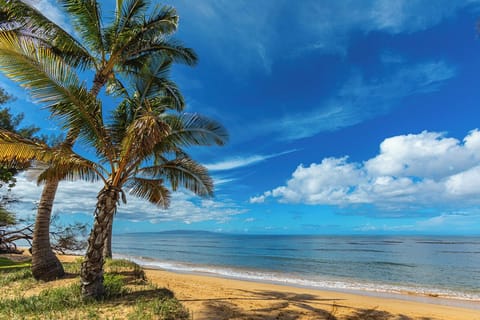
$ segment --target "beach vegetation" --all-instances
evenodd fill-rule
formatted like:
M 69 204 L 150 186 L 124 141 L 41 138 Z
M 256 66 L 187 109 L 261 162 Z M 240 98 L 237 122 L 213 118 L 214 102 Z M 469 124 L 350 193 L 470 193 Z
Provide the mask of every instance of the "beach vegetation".
M 136 302 L 134 306 L 134 310 L 130 313 L 128 319 L 131 320 L 152 320 L 156 319 L 167 320 L 187 320 L 192 318 L 189 312 L 176 298 L 170 297 L 163 297 L 161 298 L 155 298 L 151 300 L 140 299 Z
M 1 256 L 0 260 L 2 264 L 11 268 L 0 269 L 1 281 L 0 285 L 5 288 L 4 293 L 0 298 L 0 318 L 11 319 L 147 319 L 190 319 L 188 310 L 174 297 L 172 292 L 166 289 L 161 289 L 147 282 L 141 284 L 133 281 L 126 275 L 131 274 L 137 269 L 142 269 L 137 264 L 124 261 L 110 260 L 106 268 L 104 284 L 106 293 L 101 300 L 89 299 L 84 299 L 78 279 L 79 273 L 71 274 L 72 279 L 59 280 L 46 288 L 44 282 L 35 280 L 28 265 L 17 268 L 18 263 Z M 82 260 L 78 260 L 72 263 L 65 263 L 65 270 L 78 270 Z M 121 265 L 121 269 L 114 269 Z M 28 280 L 28 286 L 24 285 Z
M 2 33 L 0 41 L 0 70 L 11 79 L 30 89 L 39 102 L 58 105 L 65 103 L 35 90 L 40 86 L 49 85 L 43 80 L 60 68 L 71 68 L 85 75 L 88 70 L 92 71 L 92 85 L 88 92 L 95 98 L 106 85 L 117 85 L 122 76 L 135 77 L 138 71 L 151 56 L 167 57 L 170 61 L 192 65 L 196 64 L 197 58 L 192 49 L 185 47 L 171 36 L 178 28 L 178 17 L 175 10 L 168 6 L 156 6 L 149 10 L 150 2 L 146 0 L 128 1 L 117 0 L 111 24 L 104 26 L 105 17 L 100 16 L 101 9 L 98 1 L 60 0 L 60 5 L 68 15 L 75 33 L 70 34 L 30 4 L 22 1 L 0 0 L 0 29 Z M 73 178 L 64 171 L 62 176 L 57 169 L 57 174 L 49 175 L 49 179 L 43 179 L 44 187 L 37 211 L 32 248 L 33 273 L 36 278 L 47 281 L 64 276 L 64 270 L 52 250 L 49 239 L 49 230 L 52 207 L 59 181 L 66 178 Z M 68 133 L 60 147 L 70 150 L 80 134 L 77 127 L 64 126 Z M 167 81 L 163 84 L 169 88 L 162 93 L 172 96 L 177 104 L 183 106 L 184 102 L 173 83 Z M 111 257 L 111 226 L 109 226 L 109 236 L 103 254 L 107 257 Z M 69 91 L 70 98 L 82 99 L 82 93 Z M 102 107 L 90 111 L 92 117 L 102 115 Z M 69 83 L 49 83 L 54 86 L 69 85 Z

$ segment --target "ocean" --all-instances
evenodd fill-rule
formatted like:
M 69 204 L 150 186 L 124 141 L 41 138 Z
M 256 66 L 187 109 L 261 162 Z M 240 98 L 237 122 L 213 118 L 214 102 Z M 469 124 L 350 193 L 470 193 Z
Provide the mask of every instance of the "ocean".
M 113 247 L 114 257 L 127 258 L 147 267 L 163 269 L 178 272 L 206 274 L 252 281 L 268 282 L 328 290 L 373 292 L 391 294 L 406 294 L 410 293 L 430 296 L 471 300 L 480 300 L 480 237 L 386 236 L 310 236 L 278 235 L 240 235 L 199 232 L 163 232 L 161 233 L 142 233 L 116 234 L 113 238 Z

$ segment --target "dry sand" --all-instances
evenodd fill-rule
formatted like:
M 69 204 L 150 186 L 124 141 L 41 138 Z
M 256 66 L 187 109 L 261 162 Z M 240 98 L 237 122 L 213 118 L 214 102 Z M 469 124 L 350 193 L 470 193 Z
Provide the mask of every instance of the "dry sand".
M 479 305 L 472 303 L 464 307 L 457 307 L 398 299 L 385 298 L 329 291 L 323 291 L 261 283 L 219 278 L 201 275 L 181 274 L 149 269 L 145 271 L 149 280 L 157 284 L 166 287 L 174 292 L 176 297 L 188 308 L 192 311 L 195 320 L 216 319 L 283 319 L 287 320 L 300 319 L 344 319 L 348 320 L 363 319 L 393 320 L 422 319 L 480 320 L 480 312 Z M 431 302 L 442 302 L 434 299 L 430 298 Z

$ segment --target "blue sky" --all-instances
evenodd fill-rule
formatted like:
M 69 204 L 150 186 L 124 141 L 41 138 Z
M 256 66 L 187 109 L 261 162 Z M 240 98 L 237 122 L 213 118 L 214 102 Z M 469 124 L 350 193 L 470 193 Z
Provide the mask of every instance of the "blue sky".
M 177 229 L 191 229 L 243 233 L 386 234 L 478 234 L 480 230 L 480 93 L 478 86 L 480 41 L 476 26 L 480 16 L 480 1 L 326 1 L 304 0 L 296 2 L 281 0 L 248 1 L 238 0 L 171 1 L 162 2 L 176 7 L 180 16 L 180 28 L 176 37 L 197 51 L 201 62 L 195 67 L 175 66 L 172 75 L 187 99 L 189 112 L 198 112 L 219 120 L 228 128 L 231 138 L 227 146 L 220 148 L 194 148 L 190 153 L 209 168 L 216 182 L 216 196 L 211 199 L 199 199 L 184 191 L 174 194 L 171 209 L 164 211 L 131 197 L 127 205 L 121 205 L 115 223 L 115 232 L 154 231 Z M 54 209 L 65 220 L 91 221 L 96 195 L 101 186 L 81 182 L 63 182 Z M 18 98 L 10 106 L 14 111 L 26 113 L 25 124 L 39 124 L 47 134 L 57 132 L 57 126 L 38 105 L 33 104 L 26 93 L 2 76 L 0 85 Z M 22 200 L 16 209 L 21 215 L 33 214 L 32 207 L 42 190 L 22 174 L 15 192 Z M 68 20 L 54 5 L 54 0 L 38 0 L 36 5 L 68 29 Z M 114 9 L 114 0 L 103 0 L 104 13 Z

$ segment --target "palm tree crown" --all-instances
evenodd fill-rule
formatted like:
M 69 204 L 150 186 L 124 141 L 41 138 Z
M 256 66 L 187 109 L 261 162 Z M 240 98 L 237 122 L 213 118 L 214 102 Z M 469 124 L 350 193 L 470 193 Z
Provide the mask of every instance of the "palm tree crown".
M 31 143 L 20 137 L 4 132 L 0 132 L 0 159 L 4 158 L 19 161 L 27 159 L 34 159 L 51 163 L 48 169 L 39 178 L 45 180 L 67 178 L 100 179 L 103 183 L 103 187 L 98 196 L 98 201 L 95 211 L 95 220 L 81 274 L 83 291 L 86 296 L 101 297 L 103 293 L 103 259 L 102 250 L 119 201 L 124 197 L 125 191 L 165 208 L 169 205 L 170 193 L 169 188 L 175 190 L 179 187 L 184 187 L 201 196 L 209 196 L 213 194 L 213 183 L 206 169 L 190 158 L 183 148 L 194 145 L 223 145 L 227 139 L 227 133 L 220 124 L 196 114 L 176 113 L 177 106 L 171 96 L 162 94 L 161 85 L 165 80 L 172 62 L 168 58 L 154 57 L 138 72 L 142 74 L 129 89 L 119 85 L 114 90 L 124 99 L 108 117 L 92 110 L 101 110 L 101 102 L 93 96 L 77 78 L 70 68 L 64 65 L 50 71 L 53 76 L 39 79 L 25 77 L 25 83 L 36 87 L 36 94 L 46 100 L 53 96 L 57 102 L 49 105 L 51 112 L 67 126 L 77 131 L 80 141 L 96 150 L 98 161 L 91 161 L 76 154 L 69 148 L 62 147 L 51 149 L 39 143 Z M 59 58 L 52 56 L 52 62 Z
M 8 76 L 28 87 L 28 73 L 38 72 L 39 76 L 46 75 L 61 64 L 65 64 L 79 71 L 89 70 L 93 72 L 92 85 L 88 91 L 95 97 L 106 84 L 115 87 L 119 85 L 119 79 L 134 77 L 150 57 L 159 56 L 171 61 L 193 65 L 197 62 L 197 58 L 193 50 L 185 47 L 170 36 L 178 29 L 178 16 L 173 8 L 166 6 L 152 6 L 149 0 L 117 0 L 114 13 L 106 26 L 98 1 L 86 0 L 58 0 L 62 7 L 68 14 L 75 31 L 75 36 L 66 31 L 60 26 L 50 20 L 28 3 L 21 0 L 0 0 L 0 69 Z M 63 275 L 63 268 L 50 248 L 48 233 L 51 211 L 58 182 L 57 178 L 46 180 L 44 188 L 51 191 L 43 193 L 38 210 L 33 244 L 32 273 L 37 279 L 50 280 Z M 173 97 L 179 109 L 183 108 L 184 101 L 174 83 L 166 81 L 163 83 L 170 89 L 164 91 L 164 95 Z M 80 134 L 67 121 L 65 128 L 69 132 L 63 146 L 71 148 Z M 79 92 L 71 92 L 80 99 L 86 98 L 87 89 L 83 87 Z M 43 57 L 36 60 L 24 55 L 27 50 Z M 47 99 L 38 96 L 39 100 L 48 103 L 56 103 L 56 96 Z M 102 113 L 100 104 L 93 109 L 84 112 Z M 52 66 L 52 56 L 58 57 Z

